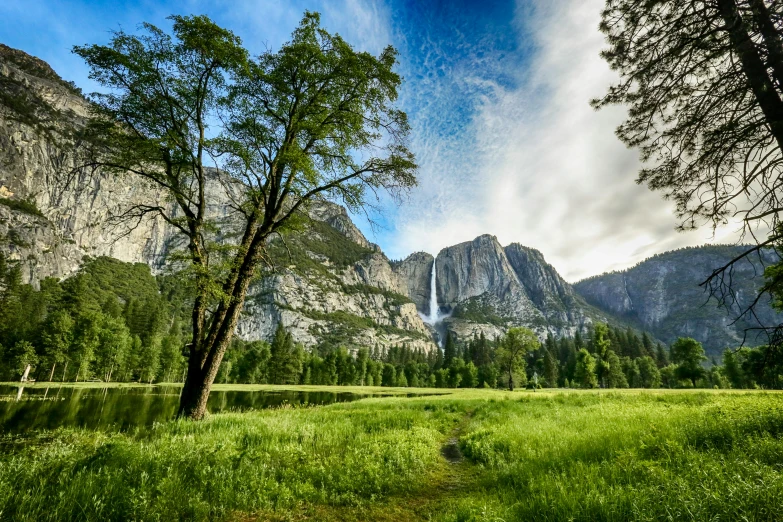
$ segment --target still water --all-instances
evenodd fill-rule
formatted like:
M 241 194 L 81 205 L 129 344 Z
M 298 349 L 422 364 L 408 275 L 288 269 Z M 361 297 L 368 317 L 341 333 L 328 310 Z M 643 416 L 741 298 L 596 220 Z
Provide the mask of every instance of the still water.
M 95 429 L 124 431 L 137 427 L 151 426 L 155 422 L 160 422 L 174 418 L 179 401 L 180 387 L 167 386 L 128 387 L 124 388 L 78 388 L 54 386 L 49 388 L 5 386 L 0 386 L 0 434 L 23 433 L 31 430 L 52 429 L 59 427 L 81 427 Z M 212 391 L 207 407 L 211 413 L 269 408 L 284 405 L 320 405 L 357 400 L 366 396 L 345 392 L 286 391 Z

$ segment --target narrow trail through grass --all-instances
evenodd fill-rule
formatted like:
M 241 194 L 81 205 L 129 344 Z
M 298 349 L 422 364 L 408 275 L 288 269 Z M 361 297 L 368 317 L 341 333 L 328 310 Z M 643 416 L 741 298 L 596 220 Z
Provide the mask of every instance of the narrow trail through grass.
M 442 520 L 441 515 L 449 512 L 451 506 L 460 496 L 475 487 L 478 475 L 475 465 L 465 458 L 459 446 L 459 439 L 475 413 L 475 409 L 470 409 L 459 419 L 454 427 L 440 443 L 440 460 L 430 472 L 424 484 L 415 491 L 392 495 L 378 503 L 368 506 L 303 506 L 298 512 L 261 514 L 257 517 L 236 519 L 243 521 L 259 521 L 282 522 L 332 520 L 338 520 L 348 522 L 373 521 L 381 522 L 422 521 Z

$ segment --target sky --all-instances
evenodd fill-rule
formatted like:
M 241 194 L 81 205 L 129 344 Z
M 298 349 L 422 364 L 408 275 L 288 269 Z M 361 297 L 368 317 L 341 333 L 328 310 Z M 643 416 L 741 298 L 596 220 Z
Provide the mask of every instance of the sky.
M 222 2 L 202 0 L 156 1 L 78 1 L 6 0 L 0 3 L 0 42 L 44 59 L 66 80 L 72 80 L 87 93 L 96 90 L 81 59 L 69 52 L 73 45 L 108 42 L 113 28 L 133 32 L 142 21 L 169 28 L 169 14 L 204 14 L 238 34 L 253 55 L 282 45 L 306 10 L 321 12 L 323 27 L 341 35 L 356 48 L 378 54 L 389 43 L 400 51 L 399 71 L 405 78 L 398 105 L 407 112 L 412 126 L 410 147 L 419 162 L 418 184 L 402 202 L 382 197 L 376 213 L 353 216 L 360 229 L 392 259 L 401 259 L 418 250 L 435 254 L 443 248 L 487 233 L 496 236 L 503 246 L 515 242 L 540 250 L 566 280 L 573 282 L 588 276 L 629 267 L 654 254 L 683 246 L 733 242 L 738 236 L 735 225 L 713 231 L 710 227 L 679 234 L 672 204 L 634 181 L 640 167 L 636 151 L 627 149 L 613 134 L 626 113 L 623 106 L 594 112 L 588 100 L 602 95 L 617 78 L 598 55 L 606 43 L 597 28 L 603 0 L 426 0 L 237 0 Z

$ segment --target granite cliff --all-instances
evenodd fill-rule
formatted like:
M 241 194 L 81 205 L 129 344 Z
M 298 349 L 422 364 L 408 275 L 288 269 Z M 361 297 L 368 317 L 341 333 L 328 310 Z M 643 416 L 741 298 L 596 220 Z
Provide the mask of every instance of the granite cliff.
M 585 303 L 546 261 L 539 251 L 516 244 L 502 247 L 495 236 L 482 235 L 472 241 L 459 244 L 442 250 L 436 260 L 438 301 L 443 311 L 451 315 L 443 320 L 447 329 L 462 339 L 480 332 L 492 337 L 512 326 L 527 326 L 543 337 L 549 332 L 557 336 L 571 336 L 578 330 L 583 331 L 594 320 L 607 320 L 606 316 Z
M 749 247 L 737 246 L 702 246 L 663 253 L 646 260 L 627 270 L 599 275 L 576 283 L 574 288 L 588 302 L 607 313 L 623 318 L 640 328 L 647 330 L 665 342 L 671 342 L 680 336 L 690 336 L 702 342 L 709 353 L 718 354 L 728 347 L 734 347 L 743 341 L 746 329 L 759 325 L 749 317 L 734 321 L 751 304 L 763 282 L 763 266 L 780 260 L 773 250 L 763 251 L 760 256 L 753 256 L 737 263 L 732 272 L 732 286 L 736 300 L 727 308 L 719 304 L 700 284 L 715 270 L 743 252 Z M 765 325 L 777 324 L 781 318 L 771 307 L 768 298 L 763 298 L 756 307 L 756 315 Z M 765 339 L 750 331 L 745 343 L 752 345 L 763 343 Z

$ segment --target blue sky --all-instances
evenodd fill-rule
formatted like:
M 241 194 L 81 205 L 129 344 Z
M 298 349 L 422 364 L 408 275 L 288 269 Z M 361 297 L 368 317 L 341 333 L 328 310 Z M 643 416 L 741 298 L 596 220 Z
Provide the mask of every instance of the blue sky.
M 599 96 L 615 78 L 598 56 L 604 40 L 597 30 L 602 0 L 436 1 L 392 0 L 339 0 L 274 2 L 265 0 L 130 2 L 7 0 L 0 4 L 0 41 L 46 60 L 63 78 L 74 81 L 87 92 L 95 90 L 80 59 L 69 52 L 73 45 L 108 42 L 110 29 L 134 30 L 143 21 L 166 27 L 169 14 L 205 14 L 237 33 L 253 54 L 284 43 L 306 9 L 322 12 L 322 24 L 361 49 L 377 53 L 390 43 L 400 51 L 400 71 L 406 79 L 399 103 L 409 114 L 413 129 L 411 144 L 420 165 L 419 185 L 402 204 L 383 199 L 373 227 L 361 216 L 356 216 L 357 225 L 392 258 L 401 258 L 420 249 L 434 254 L 444 247 L 490 232 L 504 244 L 516 242 L 539 249 L 568 281 L 631 265 L 654 253 L 713 240 L 725 242 L 737 237 L 732 226 L 713 233 L 706 229 L 685 234 L 676 234 L 671 205 L 633 181 L 639 167 L 635 154 L 617 141 L 612 132 L 625 113 L 621 107 L 595 113 L 587 104 L 592 97 Z

